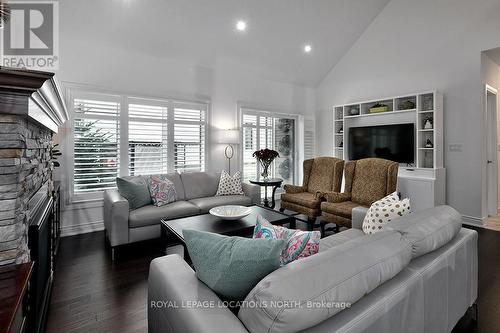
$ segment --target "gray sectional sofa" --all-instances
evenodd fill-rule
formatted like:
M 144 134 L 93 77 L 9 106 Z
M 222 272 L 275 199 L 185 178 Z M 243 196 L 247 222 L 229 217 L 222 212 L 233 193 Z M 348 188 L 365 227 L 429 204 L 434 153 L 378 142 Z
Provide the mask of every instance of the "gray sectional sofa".
M 360 219 L 353 220 L 353 228 L 322 239 L 319 254 L 293 262 L 274 271 L 258 283 L 245 299 L 247 306 L 240 308 L 237 314 L 224 307 L 217 295 L 196 278 L 195 272 L 177 255 L 170 255 L 154 259 L 150 265 L 148 303 L 148 322 L 149 332 L 207 333 L 214 332 L 290 333 L 299 332 L 450 332 L 458 321 L 475 302 L 477 297 L 477 233 L 473 230 L 461 228 L 461 215 L 449 206 L 440 206 L 406 216 L 391 222 L 380 232 L 373 235 L 365 235 L 361 229 Z
M 177 218 L 205 213 L 215 206 L 226 205 L 252 205 L 260 202 L 260 187 L 243 182 L 244 195 L 215 196 L 217 191 L 221 173 L 215 172 L 193 172 L 191 173 L 171 173 L 166 175 L 174 184 L 177 195 L 177 201 L 160 207 L 155 206 L 151 204 L 134 210 L 130 210 L 128 201 L 115 189 L 104 191 L 104 223 L 107 237 L 114 252 L 116 246 L 160 237 L 160 220 Z

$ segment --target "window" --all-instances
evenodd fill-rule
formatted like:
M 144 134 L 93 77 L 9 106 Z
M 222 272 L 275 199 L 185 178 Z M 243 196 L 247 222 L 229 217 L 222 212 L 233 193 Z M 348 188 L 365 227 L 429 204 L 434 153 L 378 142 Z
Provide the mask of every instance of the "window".
M 140 175 L 167 173 L 168 169 L 168 107 L 164 106 L 147 105 L 143 100 L 141 104 L 128 103 L 129 137 L 128 141 L 129 173 L 131 176 Z
M 102 191 L 116 186 L 116 178 L 118 174 L 119 158 L 119 115 L 120 103 L 115 101 L 88 99 L 74 99 L 74 106 L 75 113 L 74 122 L 74 193 L 81 193 L 97 191 Z
M 205 160 L 206 138 L 205 134 L 208 104 L 203 103 L 163 100 L 143 99 L 125 96 L 115 96 L 74 92 L 73 102 L 74 112 L 73 126 L 74 130 L 74 194 L 80 194 L 97 192 L 116 187 L 116 176 L 159 174 L 171 172 L 205 171 Z
M 271 176 L 282 178 L 285 183 L 293 183 L 296 181 L 295 166 L 296 161 L 295 152 L 296 129 L 297 117 L 278 114 L 264 111 L 242 108 L 241 111 L 242 115 L 243 159 L 243 178 L 246 180 L 258 178 L 260 174 L 260 166 L 252 155 L 255 150 L 267 148 L 278 151 L 280 157 L 275 160 L 271 169 Z
M 315 155 L 315 119 L 313 118 L 306 118 L 304 121 L 304 160 L 313 158 Z
M 258 168 L 256 160 L 252 157 L 253 152 L 257 150 L 257 116 L 253 115 L 243 114 L 243 122 L 242 126 L 243 132 L 243 175 L 245 180 L 256 179 L 258 174 Z
M 205 159 L 205 116 L 206 110 L 202 105 L 198 105 L 183 103 L 174 103 L 174 151 L 175 161 L 174 165 L 175 169 L 180 172 L 189 171 L 204 171 Z

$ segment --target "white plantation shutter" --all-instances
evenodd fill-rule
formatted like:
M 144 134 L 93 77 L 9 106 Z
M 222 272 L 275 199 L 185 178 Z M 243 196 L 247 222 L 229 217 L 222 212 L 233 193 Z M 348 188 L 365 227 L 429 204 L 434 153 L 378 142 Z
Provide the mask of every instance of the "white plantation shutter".
M 260 166 L 252 155 L 253 155 L 254 151 L 267 148 L 273 149 L 273 134 L 274 118 L 269 116 L 268 113 L 247 109 L 242 109 L 243 151 L 243 180 L 257 179 L 260 172 Z M 270 171 L 272 172 L 272 167 Z
M 73 104 L 75 113 L 73 122 L 74 128 L 74 193 L 82 193 L 100 191 L 111 188 L 116 187 L 116 178 L 118 174 L 119 156 L 119 117 L 120 103 L 116 101 L 93 99 L 75 99 Z
M 207 104 L 185 103 L 173 102 L 174 142 L 173 146 L 174 152 L 174 169 L 179 172 L 194 171 L 205 171 L 205 140 L 206 120 Z
M 243 128 L 242 126 L 243 134 L 243 174 L 245 180 L 256 179 L 257 177 L 257 163 L 255 159 L 252 155 L 257 149 L 257 130 L 256 126 L 257 120 L 257 115 L 243 115 Z
M 263 116 L 259 116 L 259 149 L 263 149 L 267 148 L 270 149 L 274 149 L 273 146 L 273 118 L 271 117 Z
M 306 118 L 304 121 L 304 159 L 310 159 L 314 157 L 315 157 L 315 119 L 313 118 Z
M 146 101 L 141 101 L 141 104 L 128 104 L 129 136 L 128 144 L 129 164 L 129 172 L 130 176 L 139 175 L 156 174 L 167 173 L 168 163 L 168 106 L 148 105 Z

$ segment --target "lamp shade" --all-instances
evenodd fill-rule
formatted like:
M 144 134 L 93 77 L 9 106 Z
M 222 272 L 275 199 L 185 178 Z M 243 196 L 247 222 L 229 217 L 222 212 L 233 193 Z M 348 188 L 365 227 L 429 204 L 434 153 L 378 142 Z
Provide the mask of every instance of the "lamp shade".
M 238 144 L 240 143 L 239 138 L 239 130 L 233 129 L 227 129 L 223 130 L 219 130 L 218 137 L 218 143 L 225 144 Z

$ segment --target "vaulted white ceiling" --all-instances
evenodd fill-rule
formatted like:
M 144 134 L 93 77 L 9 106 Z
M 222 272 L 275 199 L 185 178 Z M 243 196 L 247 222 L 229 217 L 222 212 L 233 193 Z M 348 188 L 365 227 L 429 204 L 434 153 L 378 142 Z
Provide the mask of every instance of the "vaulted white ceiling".
M 121 49 L 138 51 L 155 56 L 188 61 L 194 65 L 213 66 L 219 61 L 226 59 L 265 70 L 271 77 L 278 77 L 292 83 L 310 86 L 316 86 L 349 49 L 383 8 L 390 0 L 182 0 L 65 0 L 60 2 L 61 30 L 70 29 L 74 38 L 92 38 L 100 44 L 110 43 Z M 246 20 L 249 28 L 243 33 L 236 31 L 235 24 L 238 19 Z M 312 52 L 307 54 L 302 50 L 305 44 L 312 44 Z

